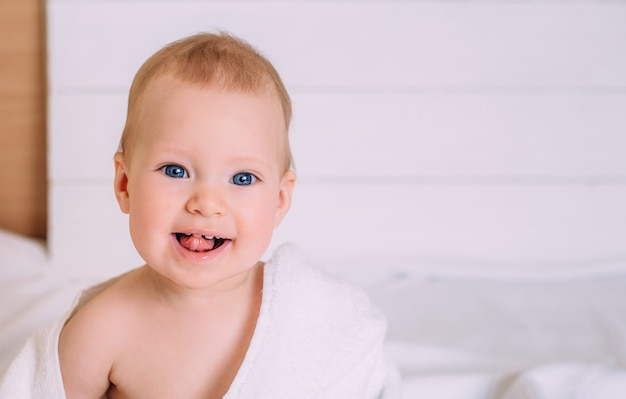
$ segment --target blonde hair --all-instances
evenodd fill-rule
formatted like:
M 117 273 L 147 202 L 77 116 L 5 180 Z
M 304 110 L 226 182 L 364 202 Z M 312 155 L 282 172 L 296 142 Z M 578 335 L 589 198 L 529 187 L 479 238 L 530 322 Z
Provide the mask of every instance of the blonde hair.
M 291 101 L 287 91 L 278 73 L 269 61 L 246 42 L 227 33 L 221 32 L 217 34 L 207 33 L 200 33 L 168 44 L 145 61 L 136 74 L 129 91 L 127 118 L 119 146 L 118 151 L 128 153 L 137 142 L 136 125 L 138 123 L 136 115 L 142 95 L 151 82 L 162 76 L 171 76 L 184 82 L 208 87 L 214 85 L 224 89 L 247 92 L 256 92 L 269 89 L 275 93 L 283 112 L 285 131 L 282 147 L 284 158 L 284 172 L 293 167 L 293 159 L 289 144 L 288 131 L 292 114 Z

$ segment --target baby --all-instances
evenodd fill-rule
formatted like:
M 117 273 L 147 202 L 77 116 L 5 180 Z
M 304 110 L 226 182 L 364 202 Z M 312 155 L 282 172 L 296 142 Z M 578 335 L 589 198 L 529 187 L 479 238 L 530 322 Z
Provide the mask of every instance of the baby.
M 50 336 L 58 338 L 58 365 L 62 388 L 67 398 L 329 398 L 394 398 L 397 375 L 382 349 L 386 323 L 363 294 L 305 265 L 292 246 L 282 246 L 266 264 L 259 260 L 269 246 L 273 231 L 288 212 L 296 179 L 288 138 L 291 110 L 289 95 L 272 65 L 245 42 L 226 34 L 198 34 L 168 45 L 149 58 L 139 70 L 130 89 L 127 120 L 118 152 L 114 156 L 115 172 L 114 191 L 121 210 L 128 215 L 133 244 L 147 264 L 91 290 Z

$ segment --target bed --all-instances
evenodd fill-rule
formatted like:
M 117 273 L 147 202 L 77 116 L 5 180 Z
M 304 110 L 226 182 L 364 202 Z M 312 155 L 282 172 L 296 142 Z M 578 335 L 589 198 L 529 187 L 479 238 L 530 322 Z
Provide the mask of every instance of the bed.
M 626 390 L 626 267 L 622 261 L 608 262 L 600 267 L 589 265 L 572 266 L 567 273 L 553 273 L 543 279 L 520 271 L 513 277 L 498 275 L 491 266 L 472 265 L 471 272 L 463 262 L 429 263 L 422 261 L 398 260 L 382 267 L 380 262 L 366 262 L 356 259 L 337 262 L 319 262 L 318 266 L 339 277 L 364 288 L 385 314 L 389 324 L 387 348 L 402 373 L 403 398 L 473 399 L 556 398 L 622 399 Z M 0 231 L 0 303 L 0 374 L 4 371 L 28 336 L 39 327 L 62 316 L 80 290 L 99 281 L 96 276 L 77 276 L 57 270 L 47 263 L 46 250 L 41 242 Z

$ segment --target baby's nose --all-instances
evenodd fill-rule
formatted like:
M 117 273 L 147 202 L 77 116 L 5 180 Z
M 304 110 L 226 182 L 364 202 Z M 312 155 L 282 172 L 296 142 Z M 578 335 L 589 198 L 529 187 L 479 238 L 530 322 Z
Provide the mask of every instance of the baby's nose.
M 203 184 L 197 184 L 189 198 L 186 205 L 187 211 L 191 213 L 204 216 L 219 215 L 224 213 L 225 207 L 224 195 L 221 189 L 215 185 Z

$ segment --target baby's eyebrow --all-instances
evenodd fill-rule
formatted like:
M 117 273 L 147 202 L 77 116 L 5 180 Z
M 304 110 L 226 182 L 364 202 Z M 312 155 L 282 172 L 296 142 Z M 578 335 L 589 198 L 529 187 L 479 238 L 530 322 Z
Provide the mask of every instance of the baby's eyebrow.
M 172 158 L 187 157 L 191 152 L 183 146 L 179 146 L 167 144 L 155 144 L 149 147 L 148 153 L 153 157 L 164 158 Z
M 232 158 L 232 163 L 243 164 L 247 164 L 258 165 L 265 168 L 270 168 L 273 166 L 274 162 L 278 163 L 279 159 L 271 160 L 266 160 L 262 157 L 255 155 L 242 155 L 240 156 L 236 156 Z

